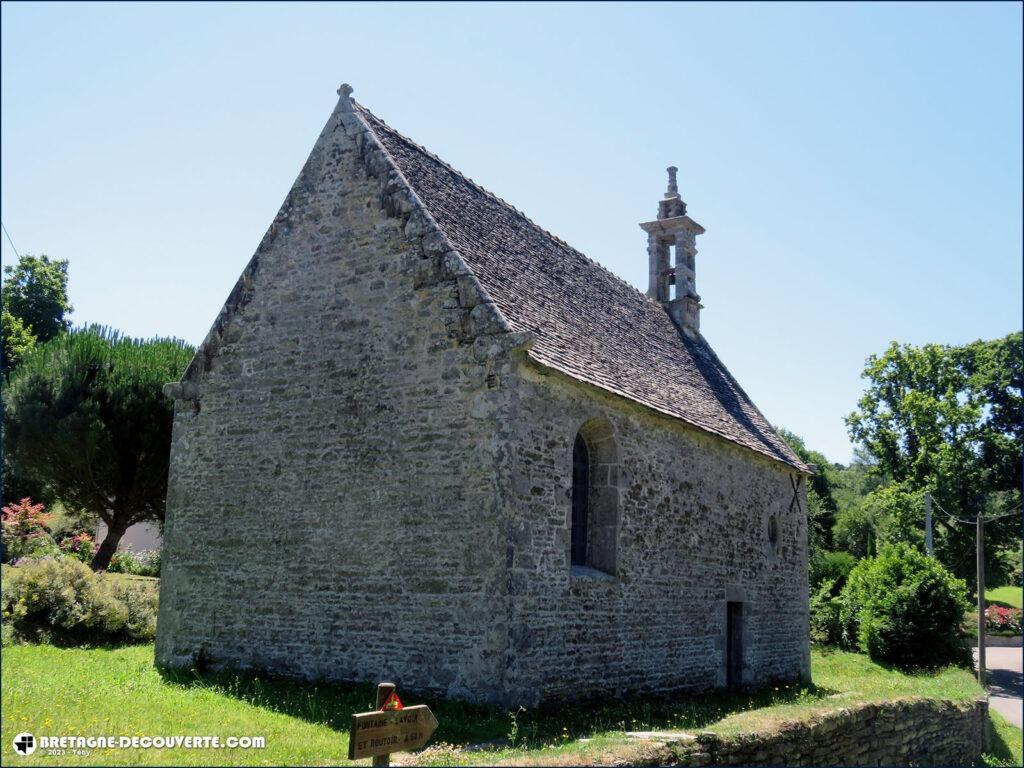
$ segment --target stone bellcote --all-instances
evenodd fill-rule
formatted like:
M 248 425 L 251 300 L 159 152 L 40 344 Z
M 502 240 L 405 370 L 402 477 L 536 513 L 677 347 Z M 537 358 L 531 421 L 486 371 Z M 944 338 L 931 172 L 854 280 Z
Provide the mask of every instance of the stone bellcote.
M 696 236 L 706 231 L 685 213 L 687 209 L 679 194 L 676 175 L 678 168 L 668 167 L 668 189 L 659 203 L 657 219 L 639 225 L 648 235 L 649 279 L 648 296 L 662 303 L 677 327 L 689 336 L 696 336 L 699 332 L 700 298 L 696 291 L 695 276 Z

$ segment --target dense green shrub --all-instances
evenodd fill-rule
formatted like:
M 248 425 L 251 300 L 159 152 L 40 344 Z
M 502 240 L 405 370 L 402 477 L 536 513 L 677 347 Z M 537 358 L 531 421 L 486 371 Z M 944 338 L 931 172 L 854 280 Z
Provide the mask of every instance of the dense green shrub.
M 85 564 L 72 557 L 58 558 L 24 559 L 18 566 L 5 569 L 0 594 L 0 607 L 5 625 L 11 625 L 14 638 L 69 643 L 108 643 L 149 641 L 154 637 L 157 596 L 155 590 L 119 582 L 102 574 L 96 574 Z
M 124 628 L 124 634 L 130 639 L 140 641 L 147 641 L 155 638 L 157 613 L 158 609 L 158 591 L 154 588 L 129 584 L 122 580 L 112 582 L 112 590 L 114 597 L 124 605 L 127 611 L 127 617 Z
M 52 632 L 62 635 L 87 630 L 104 634 L 118 630 L 127 619 L 127 613 L 101 585 L 87 566 L 71 558 L 61 559 L 44 558 L 37 560 L 27 560 L 8 571 L 2 585 L 3 618 L 12 623 L 19 634 L 34 634 L 43 637 Z
M 839 599 L 839 610 L 843 640 L 865 652 L 874 660 L 891 663 L 904 668 L 935 667 L 950 664 L 971 664 L 970 653 L 961 636 L 960 626 L 964 612 L 968 607 L 966 585 L 935 559 L 906 544 L 886 546 L 877 557 L 864 559 L 851 571 Z
M 116 553 L 112 556 L 107 572 L 156 577 L 159 576 L 161 556 L 160 550 L 145 550 L 135 553 L 129 547 Z
M 857 563 L 857 559 L 847 552 L 821 552 L 811 564 L 810 629 L 811 640 L 816 644 L 849 646 L 844 637 L 841 615 L 842 590 L 845 585 L 849 574 Z
M 843 645 L 843 638 L 841 616 L 841 599 L 837 593 L 836 582 L 830 579 L 821 583 L 810 599 L 810 637 L 812 642 L 818 645 Z
M 858 560 L 848 552 L 840 551 L 829 552 L 825 551 L 820 553 L 810 562 L 810 581 L 812 592 L 816 592 L 824 582 L 829 581 L 833 583 L 833 593 L 838 594 L 844 585 L 849 574 L 856 564 Z
M 161 555 L 160 550 L 143 550 L 136 553 L 129 546 L 114 553 L 106 570 L 107 572 L 152 577 L 159 577 Z M 97 544 L 88 532 L 81 532 L 74 535 L 67 535 L 59 541 L 58 547 L 61 555 L 74 558 L 86 563 L 92 563 L 97 549 Z
M 986 571 L 986 584 L 1021 586 L 1024 581 L 1024 568 L 1022 568 L 1022 552 L 1018 541 L 1018 543 L 997 553 L 997 560 L 1000 566 Z

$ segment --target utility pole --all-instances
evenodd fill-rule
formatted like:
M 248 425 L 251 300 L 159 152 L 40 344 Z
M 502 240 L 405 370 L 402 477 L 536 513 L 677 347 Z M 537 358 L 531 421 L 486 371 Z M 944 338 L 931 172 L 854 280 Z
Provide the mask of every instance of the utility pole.
M 985 635 L 985 599 L 984 595 L 985 587 L 984 556 L 984 519 L 980 510 L 976 517 L 977 559 L 977 595 L 978 617 L 978 681 L 984 685 L 985 679 L 986 658 Z
M 925 511 L 925 536 L 926 550 L 929 556 L 934 556 L 933 545 L 932 510 L 932 498 L 930 492 L 926 492 L 924 497 Z

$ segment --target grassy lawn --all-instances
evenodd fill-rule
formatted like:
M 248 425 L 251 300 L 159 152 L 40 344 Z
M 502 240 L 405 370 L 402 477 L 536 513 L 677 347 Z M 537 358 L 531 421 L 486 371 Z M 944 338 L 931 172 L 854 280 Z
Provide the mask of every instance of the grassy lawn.
M 22 645 L 5 648 L 2 655 L 2 764 L 16 761 L 11 744 L 15 734 L 25 731 L 38 735 L 169 735 L 265 736 L 265 750 L 94 750 L 91 755 L 31 756 L 34 764 L 328 765 L 342 762 L 347 750 L 347 729 L 351 713 L 369 709 L 374 690 L 368 685 L 303 684 L 246 674 L 162 674 L 152 667 L 152 645 L 90 649 Z M 974 698 L 981 691 L 968 671 L 950 669 L 933 676 L 904 674 L 880 667 L 859 654 L 815 651 L 812 658 L 815 686 L 781 686 L 747 694 L 713 693 L 691 698 L 586 704 L 517 714 L 450 702 L 423 702 L 406 695 L 406 703 L 430 703 L 440 723 L 432 748 L 418 755 L 393 755 L 394 763 L 583 763 L 611 755 L 627 759 L 636 756 L 637 742 L 622 735 L 627 730 L 707 729 L 722 733 L 762 729 L 780 721 L 805 717 L 813 712 L 859 702 L 925 696 L 961 701 Z M 1020 754 L 1020 731 L 1009 726 L 994 754 L 1001 761 Z
M 792 703 L 780 702 L 769 708 L 740 712 L 727 716 L 715 725 L 714 732 L 724 735 L 747 731 L 757 731 L 786 720 L 792 720 L 827 709 L 865 702 L 889 701 L 906 698 L 934 698 L 955 701 L 973 700 L 983 692 L 971 673 L 962 669 L 948 668 L 935 674 L 908 674 L 881 666 L 862 654 L 829 650 L 812 652 L 812 672 L 815 690 L 802 695 Z
M 996 712 L 990 709 L 991 735 L 991 748 L 984 761 L 985 765 L 1002 766 L 1024 766 L 1024 746 L 1022 746 L 1022 731 Z
M 1003 586 L 985 590 L 985 596 L 986 602 L 990 605 L 998 605 L 1004 607 L 1019 608 L 1024 608 L 1024 591 L 1021 587 L 1007 586 Z
M 324 764 L 336 761 L 341 752 L 341 736 L 322 722 L 288 714 L 252 702 L 212 683 L 206 685 L 202 680 L 176 682 L 163 678 L 153 666 L 153 647 L 149 645 L 107 649 L 63 649 L 45 645 L 23 645 L 4 648 L 2 656 L 2 747 L 0 762 L 9 766 L 16 759 L 11 744 L 15 734 L 24 731 L 37 735 L 221 735 L 265 735 L 268 748 L 261 750 L 94 750 L 91 755 L 45 756 L 38 751 L 30 758 L 34 764 L 180 764 L 184 765 L 225 764 Z M 292 699 L 302 694 L 294 689 Z

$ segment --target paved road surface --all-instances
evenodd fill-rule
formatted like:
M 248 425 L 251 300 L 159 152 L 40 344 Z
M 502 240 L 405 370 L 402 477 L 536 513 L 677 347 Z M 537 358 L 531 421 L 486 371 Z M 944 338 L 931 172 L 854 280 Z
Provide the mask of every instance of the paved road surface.
M 1024 726 L 1024 715 L 1022 715 L 1022 686 L 1024 686 L 1024 648 L 986 647 L 986 665 L 989 671 L 990 706 L 1019 728 Z M 977 651 L 975 647 L 975 660 L 977 657 Z

